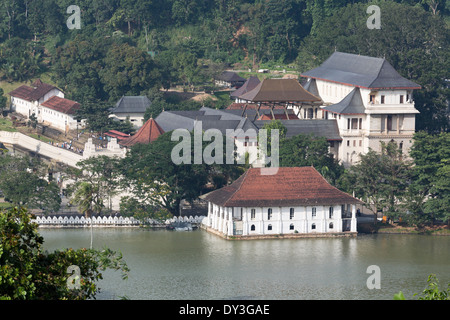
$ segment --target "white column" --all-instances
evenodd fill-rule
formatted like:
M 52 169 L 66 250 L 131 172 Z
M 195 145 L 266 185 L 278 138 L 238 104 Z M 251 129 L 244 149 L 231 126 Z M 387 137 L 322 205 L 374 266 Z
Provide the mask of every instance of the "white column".
M 263 207 L 260 208 L 261 212 L 261 217 L 259 225 L 259 234 L 263 234 L 265 233 L 264 226 L 264 212 Z
M 351 232 L 357 232 L 357 227 L 356 210 L 356 205 L 354 204 L 352 204 L 352 210 L 351 227 Z
M 279 233 L 282 234 L 283 234 L 283 226 L 282 211 L 282 207 L 279 207 Z
M 228 227 L 227 234 L 228 236 L 232 236 L 233 234 L 233 215 L 230 213 L 228 217 L 229 217 L 228 222 L 227 220 Z M 231 212 L 231 207 L 230 210 Z
M 243 227 L 242 234 L 244 235 L 248 235 L 249 233 L 248 213 L 248 208 L 246 207 L 245 206 L 242 219 Z

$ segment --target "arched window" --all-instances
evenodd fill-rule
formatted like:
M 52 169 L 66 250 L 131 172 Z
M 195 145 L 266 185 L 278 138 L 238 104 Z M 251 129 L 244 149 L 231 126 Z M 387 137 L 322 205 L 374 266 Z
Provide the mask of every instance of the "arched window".
M 294 224 L 290 224 L 290 225 L 289 229 L 292 230 L 294 230 Z
M 316 225 L 314 222 L 311 227 L 312 230 L 315 230 L 316 229 Z
M 268 226 L 268 230 L 271 231 L 272 230 L 272 226 L 270 223 Z
M 251 231 L 255 231 L 255 225 L 251 225 Z
M 333 229 L 334 226 L 332 222 L 330 222 L 329 225 L 329 229 Z

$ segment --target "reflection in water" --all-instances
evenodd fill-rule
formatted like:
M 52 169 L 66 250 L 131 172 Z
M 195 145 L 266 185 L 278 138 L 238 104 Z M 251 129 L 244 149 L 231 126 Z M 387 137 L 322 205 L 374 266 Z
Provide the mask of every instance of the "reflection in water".
M 118 272 L 107 271 L 99 285 L 102 289 L 97 299 L 118 299 L 123 296 L 133 299 L 191 299 L 195 300 L 220 299 L 273 299 L 277 300 L 304 299 L 390 299 L 401 289 L 409 299 L 415 293 L 420 293 L 426 285 L 428 274 L 435 273 L 442 284 L 449 284 L 450 237 L 442 237 L 407 235 L 360 235 L 355 238 L 325 238 L 239 241 L 228 241 L 201 230 L 192 232 L 154 231 L 126 228 L 94 229 L 94 247 L 99 248 L 107 247 L 123 253 L 124 258 L 131 270 L 128 280 L 123 281 Z M 48 250 L 88 247 L 90 239 L 89 229 L 40 229 L 45 240 L 44 247 Z M 365 284 L 369 276 L 366 272 L 369 265 L 378 265 L 381 270 L 381 290 L 369 290 Z

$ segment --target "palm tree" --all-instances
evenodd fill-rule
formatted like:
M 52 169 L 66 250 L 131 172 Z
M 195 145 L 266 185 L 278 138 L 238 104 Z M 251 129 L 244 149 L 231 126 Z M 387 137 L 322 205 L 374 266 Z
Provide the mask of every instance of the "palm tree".
M 91 218 L 91 234 L 90 249 L 92 249 L 93 239 L 93 234 L 92 213 L 100 213 L 104 206 L 103 201 L 99 194 L 99 187 L 87 182 L 80 182 L 77 186 L 73 198 L 70 202 L 78 206 L 78 210 L 85 215 L 86 218 Z

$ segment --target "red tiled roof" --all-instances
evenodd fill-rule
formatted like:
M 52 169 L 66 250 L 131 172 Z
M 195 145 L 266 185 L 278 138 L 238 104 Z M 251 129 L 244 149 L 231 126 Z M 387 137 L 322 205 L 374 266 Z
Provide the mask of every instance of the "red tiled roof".
M 164 131 L 153 118 L 150 118 L 138 131 L 136 134 L 126 139 L 119 142 L 120 145 L 127 146 L 131 146 L 140 143 L 147 144 L 152 142 L 158 138 L 158 137 L 164 133 Z
M 130 135 L 116 130 L 110 130 L 104 134 L 113 138 L 117 138 L 117 140 L 121 140 L 126 139 L 130 137 Z
M 54 86 L 44 83 L 39 79 L 34 82 L 32 86 L 23 85 L 10 92 L 9 91 L 9 95 L 15 97 L 23 99 L 31 102 L 39 100 L 41 98 L 50 91 L 55 88 Z
M 67 114 L 75 114 L 78 109 L 80 108 L 80 104 L 77 102 L 56 96 L 54 96 L 49 99 L 40 105 L 62 113 Z
M 205 195 L 204 199 L 218 205 L 226 207 L 257 207 L 290 206 L 325 205 L 354 204 L 361 202 L 359 200 L 345 193 L 330 185 L 314 167 L 279 167 L 277 174 L 267 175 L 261 174 L 261 168 L 252 168 L 248 170 L 232 184 L 211 192 Z

